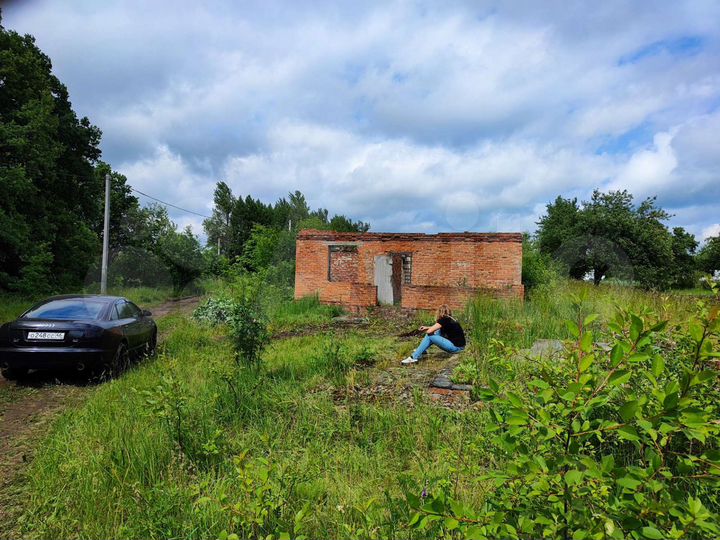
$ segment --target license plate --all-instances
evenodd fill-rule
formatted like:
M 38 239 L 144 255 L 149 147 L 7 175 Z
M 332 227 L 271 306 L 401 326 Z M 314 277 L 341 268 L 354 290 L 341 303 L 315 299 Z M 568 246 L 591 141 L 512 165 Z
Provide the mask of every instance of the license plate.
M 32 340 L 64 340 L 64 332 L 28 332 L 27 339 Z

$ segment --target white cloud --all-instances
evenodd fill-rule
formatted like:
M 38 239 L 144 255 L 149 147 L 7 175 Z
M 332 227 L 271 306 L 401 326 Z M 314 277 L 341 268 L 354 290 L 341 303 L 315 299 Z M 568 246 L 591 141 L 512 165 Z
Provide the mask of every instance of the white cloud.
M 120 165 L 117 170 L 125 175 L 133 187 L 146 194 L 174 205 L 206 216 L 211 214 L 214 185 L 213 179 L 193 173 L 181 156 L 173 153 L 165 146 L 158 146 L 152 156 L 135 162 Z M 182 211 L 171 206 L 166 206 L 170 217 L 182 228 L 189 225 L 196 235 L 204 235 L 202 227 L 202 217 Z M 141 195 L 138 195 L 142 203 L 151 204 L 156 202 Z
M 412 230 L 417 223 L 424 223 L 425 228 L 463 230 L 494 225 L 498 220 L 491 216 L 503 208 L 506 214 L 532 212 L 531 222 L 537 219 L 538 201 L 554 198 L 560 188 L 564 192 L 585 192 L 601 182 L 614 163 L 606 156 L 578 155 L 565 149 L 518 142 L 499 144 L 483 143 L 468 149 L 454 150 L 439 146 L 427 146 L 400 139 L 377 141 L 343 131 L 302 124 L 291 124 L 271 132 L 268 139 L 270 150 L 257 155 L 229 158 L 222 174 L 236 193 L 260 195 L 266 200 L 272 201 L 297 188 L 303 190 L 311 204 L 372 222 L 375 230 L 386 223 L 403 230 Z M 422 216 L 433 216 L 429 221 Z
M 376 230 L 437 230 L 450 228 L 531 229 L 546 203 L 559 194 L 587 198 L 593 187 L 628 189 L 639 198 L 657 194 L 661 205 L 677 214 L 672 221 L 698 233 L 713 223 L 720 198 L 720 112 L 720 4 L 700 1 L 660 4 L 650 11 L 644 4 L 613 1 L 577 10 L 564 3 L 509 2 L 383 2 L 367 3 L 263 2 L 238 5 L 232 2 L 63 2 L 47 0 L 14 4 L 2 11 L 5 26 L 34 34 L 70 91 L 75 109 L 102 127 L 104 158 L 127 175 L 132 186 L 199 213 L 209 213 L 215 181 L 227 179 L 237 194 L 251 194 L 270 203 L 295 188 L 305 192 L 312 204 L 372 222 Z M 700 47 L 690 52 L 652 44 L 673 43 L 684 36 L 698 40 Z M 172 211 L 175 222 L 199 228 L 201 218 Z
M 706 240 L 707 238 L 720 236 L 720 223 L 716 223 L 704 228 L 700 234 L 700 240 Z

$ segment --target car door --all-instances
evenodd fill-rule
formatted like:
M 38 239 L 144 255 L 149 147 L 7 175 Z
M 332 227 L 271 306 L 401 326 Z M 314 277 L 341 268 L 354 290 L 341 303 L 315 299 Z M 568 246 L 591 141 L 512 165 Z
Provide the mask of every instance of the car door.
M 126 338 L 130 349 L 134 349 L 144 343 L 143 338 L 143 324 L 141 320 L 141 312 L 129 302 L 122 300 L 116 305 L 124 334 Z
M 144 345 L 146 343 L 150 340 L 155 328 L 155 323 L 151 317 L 143 315 L 143 311 L 139 307 L 133 303 L 128 301 L 127 303 L 129 304 L 138 321 L 138 324 L 140 329 L 138 335 L 138 346 Z

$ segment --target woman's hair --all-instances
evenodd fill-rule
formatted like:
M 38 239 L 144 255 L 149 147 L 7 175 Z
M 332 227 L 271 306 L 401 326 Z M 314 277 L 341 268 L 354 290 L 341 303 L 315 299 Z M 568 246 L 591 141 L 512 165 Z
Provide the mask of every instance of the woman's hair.
M 450 308 L 447 304 L 441 304 L 437 309 L 436 316 L 436 320 L 439 320 L 444 317 L 452 317 L 452 312 Z

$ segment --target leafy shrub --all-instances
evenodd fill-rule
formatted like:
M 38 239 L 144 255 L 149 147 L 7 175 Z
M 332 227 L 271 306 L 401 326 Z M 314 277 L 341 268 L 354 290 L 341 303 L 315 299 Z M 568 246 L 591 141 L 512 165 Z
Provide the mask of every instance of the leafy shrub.
M 193 316 L 196 320 L 212 324 L 219 324 L 223 323 L 228 326 L 236 353 L 236 360 L 252 364 L 257 362 L 262 351 L 267 344 L 269 337 L 267 329 L 267 323 L 263 314 L 257 305 L 246 298 L 235 300 L 223 297 L 209 299 L 194 311 Z
M 241 359 L 250 364 L 256 363 L 259 359 L 260 354 L 267 344 L 269 338 L 267 330 L 267 324 L 262 313 L 256 306 L 246 303 L 240 303 L 232 313 L 228 321 L 236 352 L 237 358 Z
M 306 503 L 300 510 L 293 514 L 288 515 L 288 497 L 292 490 L 292 485 L 299 477 L 288 472 L 286 464 L 277 462 L 265 457 L 250 459 L 244 451 L 234 459 L 234 489 L 217 499 L 207 496 L 199 497 L 196 503 L 196 511 L 200 513 L 221 509 L 229 515 L 230 531 L 224 530 L 217 536 L 221 540 L 236 540 L 240 538 L 265 538 L 283 540 L 293 539 L 304 540 L 308 537 L 302 534 L 309 514 L 310 503 Z M 277 530 L 282 523 L 291 524 L 289 532 Z
M 719 304 L 700 300 L 693 316 L 685 323 L 671 328 L 648 309 L 635 313 L 620 309 L 607 325 L 606 343 L 596 343 L 596 314 L 566 323 L 573 342 L 563 360 L 539 361 L 529 379 L 502 386 L 492 379 L 479 395 L 489 404 L 497 456 L 508 460 L 505 467 L 487 474 L 484 479 L 494 488 L 480 509 L 472 509 L 441 487 L 425 499 L 408 495 L 408 501 L 418 510 L 409 524 L 435 537 L 457 530 L 467 538 L 646 538 L 717 537 L 720 533 L 718 522 L 720 459 L 717 371 L 715 365 L 720 327 Z
M 227 323 L 232 313 L 236 308 L 236 302 L 228 298 L 220 297 L 211 297 L 195 309 L 192 316 L 196 320 L 213 325 L 223 323 Z
M 528 235 L 524 235 L 523 240 L 522 271 L 522 282 L 525 288 L 529 290 L 544 285 L 549 285 L 555 283 L 559 278 L 558 264 L 549 255 L 542 253 L 536 243 L 529 238 Z

